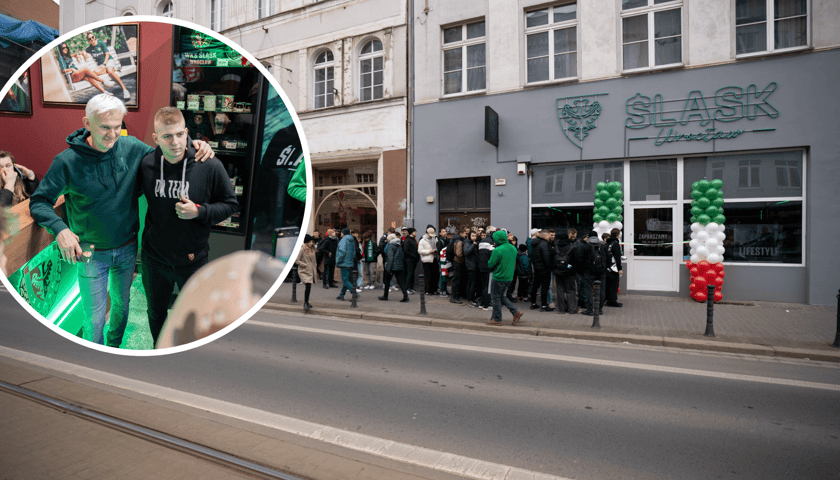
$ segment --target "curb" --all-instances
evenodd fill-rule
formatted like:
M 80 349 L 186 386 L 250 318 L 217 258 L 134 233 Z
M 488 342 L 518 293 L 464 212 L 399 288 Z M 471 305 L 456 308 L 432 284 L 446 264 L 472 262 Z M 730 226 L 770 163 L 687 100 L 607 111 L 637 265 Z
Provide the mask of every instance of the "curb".
M 317 315 L 385 322 L 482 331 L 488 331 L 550 337 L 619 343 L 627 342 L 637 345 L 655 346 L 735 354 L 758 355 L 772 357 L 802 359 L 817 361 L 840 363 L 840 351 L 836 352 L 730 342 L 719 340 L 707 340 L 659 336 L 556 329 L 540 327 L 519 326 L 515 327 L 509 325 L 499 326 L 486 325 L 482 322 L 471 322 L 443 319 L 435 317 L 423 317 L 365 311 L 329 308 L 317 308 Z M 267 302 L 262 309 L 302 314 L 302 306 Z

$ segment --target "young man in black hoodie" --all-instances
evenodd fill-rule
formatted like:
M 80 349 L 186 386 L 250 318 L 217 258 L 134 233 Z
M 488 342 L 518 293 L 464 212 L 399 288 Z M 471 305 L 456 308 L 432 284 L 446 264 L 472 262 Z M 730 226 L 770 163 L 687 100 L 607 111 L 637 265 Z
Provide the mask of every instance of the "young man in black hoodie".
M 416 229 L 412 228 L 408 228 L 406 237 L 403 244 L 405 258 L 406 272 L 406 289 L 409 294 L 414 294 L 416 270 L 417 265 L 420 260 L 420 256 L 418 252 L 418 243 L 416 239 Z
M 138 179 L 139 189 L 146 196 L 148 207 L 142 241 L 141 270 L 146 297 L 150 330 L 155 343 L 165 320 L 174 287 L 181 289 L 192 274 L 208 262 L 210 228 L 238 210 L 239 206 L 228 176 L 220 161 L 215 159 L 202 163 L 194 162 L 195 153 L 181 111 L 173 107 L 164 107 L 155 114 L 153 138 L 159 147 L 142 159 Z

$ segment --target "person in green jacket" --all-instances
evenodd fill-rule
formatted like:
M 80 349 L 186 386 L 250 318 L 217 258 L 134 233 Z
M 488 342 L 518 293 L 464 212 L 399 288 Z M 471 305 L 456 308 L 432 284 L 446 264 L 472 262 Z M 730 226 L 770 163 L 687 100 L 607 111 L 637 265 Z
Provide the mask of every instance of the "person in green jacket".
M 507 241 L 507 233 L 503 230 L 497 230 L 492 237 L 496 246 L 493 250 L 488 261 L 488 266 L 492 270 L 491 289 L 492 316 L 487 325 L 502 325 L 502 305 L 508 308 L 513 316 L 512 325 L 516 325 L 521 319 L 523 312 L 518 310 L 507 298 L 506 293 L 510 283 L 513 279 L 517 255 L 517 249 Z
M 104 92 L 88 100 L 83 119 L 84 127 L 67 136 L 68 148 L 56 156 L 36 191 L 30 198 L 30 212 L 34 220 L 55 235 L 62 259 L 77 266 L 81 302 L 84 313 L 83 338 L 103 346 L 109 289 L 111 304 L 107 346 L 120 348 L 128 317 L 130 287 L 132 283 L 137 252 L 137 235 L 139 228 L 138 186 L 137 177 L 141 160 L 155 149 L 132 136 L 121 136 L 121 128 L 126 109 L 121 100 Z M 205 142 L 195 141 L 196 159 L 202 161 L 214 155 Z M 65 195 L 66 224 L 55 212 L 53 206 L 60 195 Z
M 290 196 L 302 202 L 306 202 L 307 187 L 306 178 L 305 159 L 301 158 L 301 160 L 297 167 L 293 176 L 289 183 L 287 190 Z

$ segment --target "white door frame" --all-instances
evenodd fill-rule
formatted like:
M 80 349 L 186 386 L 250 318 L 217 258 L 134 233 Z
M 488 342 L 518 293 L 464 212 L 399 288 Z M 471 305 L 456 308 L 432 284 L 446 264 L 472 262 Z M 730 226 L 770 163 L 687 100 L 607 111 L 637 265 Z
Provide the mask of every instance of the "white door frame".
M 683 250 L 682 245 L 682 209 L 679 202 L 645 202 L 630 204 L 625 216 L 625 254 L 628 260 L 627 289 L 637 291 L 651 291 L 674 292 L 679 291 L 679 268 L 681 264 Z M 635 209 L 672 208 L 672 226 L 673 252 L 671 257 L 636 257 L 634 251 L 635 225 Z M 657 284 L 656 279 L 662 282 Z

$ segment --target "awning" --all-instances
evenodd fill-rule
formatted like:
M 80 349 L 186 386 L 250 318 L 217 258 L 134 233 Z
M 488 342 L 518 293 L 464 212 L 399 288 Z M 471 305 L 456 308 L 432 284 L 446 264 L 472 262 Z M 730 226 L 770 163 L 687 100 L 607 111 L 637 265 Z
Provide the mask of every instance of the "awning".
M 0 46 L 7 48 L 12 42 L 26 46 L 31 43 L 37 41 L 43 44 L 47 44 L 59 36 L 59 31 L 35 21 L 31 20 L 25 21 L 21 21 L 13 18 L 6 15 L 0 14 Z

